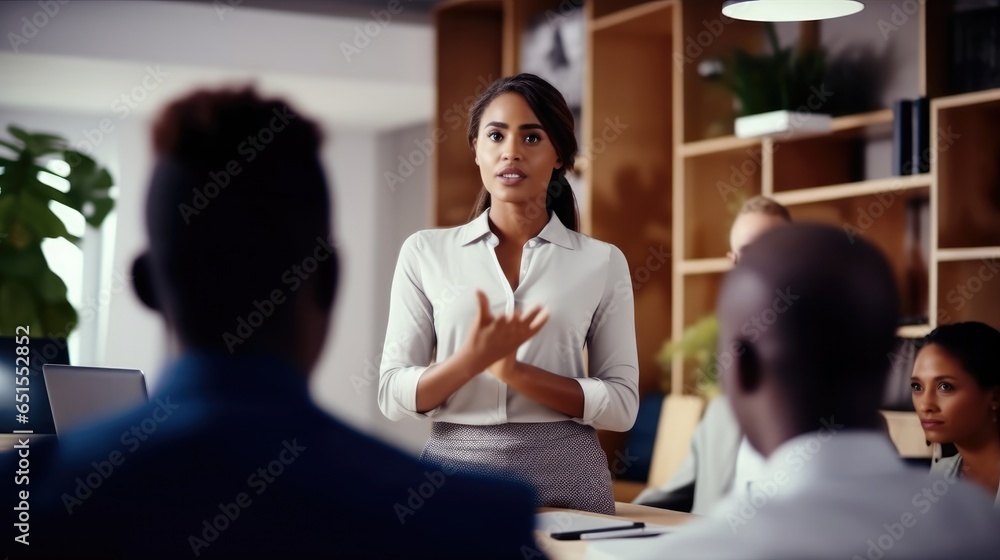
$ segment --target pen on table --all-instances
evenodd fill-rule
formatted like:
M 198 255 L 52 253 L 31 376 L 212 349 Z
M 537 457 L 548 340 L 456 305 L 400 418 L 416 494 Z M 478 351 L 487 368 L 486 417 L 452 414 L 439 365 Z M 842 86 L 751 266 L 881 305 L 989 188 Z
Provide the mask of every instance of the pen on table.
M 669 532 L 669 529 L 629 528 L 625 528 L 620 530 L 595 533 L 587 533 L 580 536 L 580 540 L 591 540 L 619 538 L 652 537 L 658 536 Z
M 584 534 L 590 534 L 633 529 L 640 529 L 645 527 L 645 522 L 635 522 L 630 525 L 622 525 L 618 526 L 595 529 L 565 532 L 556 533 L 556 532 L 551 533 L 551 537 L 557 540 L 580 540 Z

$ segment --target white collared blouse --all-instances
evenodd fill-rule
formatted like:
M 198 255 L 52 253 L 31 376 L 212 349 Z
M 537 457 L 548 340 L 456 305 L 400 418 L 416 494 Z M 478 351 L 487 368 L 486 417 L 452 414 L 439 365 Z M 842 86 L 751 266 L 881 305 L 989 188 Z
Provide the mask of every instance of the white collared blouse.
M 378 396 L 379 408 L 391 420 L 429 417 L 436 421 L 476 425 L 490 425 L 511 422 L 547 422 L 571 420 L 600 429 L 623 431 L 632 428 L 638 409 L 638 374 L 632 282 L 626 260 L 619 248 L 567 229 L 554 214 L 540 234 L 523 247 L 518 288 L 512 291 L 494 252 L 499 240 L 489 229 L 488 210 L 471 222 L 456 228 L 419 231 L 408 238 L 402 246 L 392 284 L 388 325 L 381 363 Z M 494 315 L 532 307 L 535 303 L 547 306 L 551 316 L 540 332 L 517 350 L 517 360 L 579 381 L 584 394 L 584 417 L 573 418 L 525 397 L 484 370 L 436 408 L 423 414 L 416 411 L 417 381 L 436 356 L 441 361 L 456 352 L 466 340 L 477 313 L 476 289 L 482 290 L 488 298 Z

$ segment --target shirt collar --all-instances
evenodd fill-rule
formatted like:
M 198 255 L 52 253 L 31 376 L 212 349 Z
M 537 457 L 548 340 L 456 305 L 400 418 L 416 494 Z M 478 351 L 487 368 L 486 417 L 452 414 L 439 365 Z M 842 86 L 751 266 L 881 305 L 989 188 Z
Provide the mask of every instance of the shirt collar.
M 210 396 L 227 400 L 265 399 L 275 402 L 284 401 L 302 404 L 311 402 L 308 387 L 307 376 L 286 360 L 273 354 L 263 352 L 245 355 L 230 355 L 224 352 L 203 350 L 190 350 L 175 359 L 164 371 L 162 386 L 165 394 L 193 394 Z
M 893 445 L 885 433 L 872 430 L 850 430 L 833 428 L 800 435 L 787 441 L 774 450 L 767 460 L 764 480 L 778 479 L 786 476 L 789 482 L 781 491 L 794 491 L 801 487 L 840 478 L 866 477 L 899 471 L 903 466 Z
M 553 211 L 547 224 L 539 234 L 537 238 L 571 250 L 574 248 L 569 231 Z M 488 216 L 490 208 L 488 208 L 475 219 L 462 227 L 462 231 L 459 237 L 460 243 L 464 246 L 485 236 L 492 233 L 489 226 Z

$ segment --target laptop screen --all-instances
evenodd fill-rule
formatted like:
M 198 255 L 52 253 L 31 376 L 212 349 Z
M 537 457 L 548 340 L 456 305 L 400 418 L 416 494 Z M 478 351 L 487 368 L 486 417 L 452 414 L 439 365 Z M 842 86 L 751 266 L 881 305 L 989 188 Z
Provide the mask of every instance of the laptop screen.
M 31 430 L 36 434 L 56 434 L 44 379 L 42 365 L 47 364 L 69 364 L 69 354 L 64 340 L 38 337 L 26 337 L 29 339 L 27 355 L 18 356 L 19 338 L 10 336 L 0 336 L 0 433 L 9 434 L 16 430 Z M 24 367 L 27 361 L 28 383 L 17 385 L 18 369 Z M 17 387 L 28 387 L 27 391 L 19 392 L 28 395 L 27 400 L 17 401 Z M 18 411 L 17 404 L 28 403 L 28 413 L 23 415 Z M 25 337 L 20 337 L 22 343 Z

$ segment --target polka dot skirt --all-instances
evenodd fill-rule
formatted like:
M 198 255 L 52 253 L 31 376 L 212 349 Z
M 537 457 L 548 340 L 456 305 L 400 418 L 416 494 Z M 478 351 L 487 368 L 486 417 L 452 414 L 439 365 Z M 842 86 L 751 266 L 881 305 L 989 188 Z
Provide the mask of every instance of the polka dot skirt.
M 429 439 L 421 455 L 422 460 L 483 476 L 519 481 L 533 487 L 538 499 L 538 506 L 567 508 L 606 514 L 615 514 L 611 475 L 607 466 L 607 458 L 592 427 L 567 421 L 540 423 L 512 423 L 484 426 L 435 422 Z

